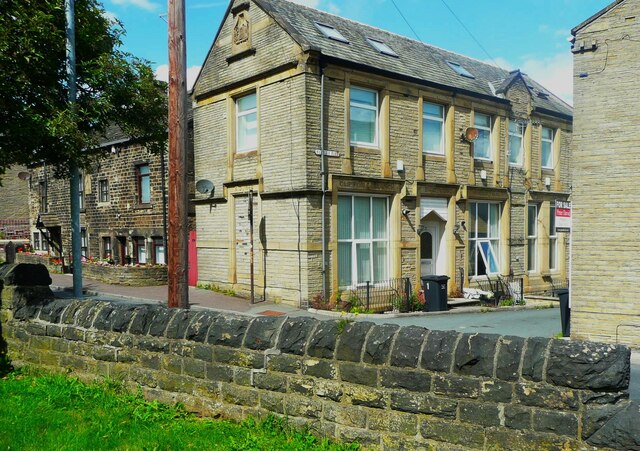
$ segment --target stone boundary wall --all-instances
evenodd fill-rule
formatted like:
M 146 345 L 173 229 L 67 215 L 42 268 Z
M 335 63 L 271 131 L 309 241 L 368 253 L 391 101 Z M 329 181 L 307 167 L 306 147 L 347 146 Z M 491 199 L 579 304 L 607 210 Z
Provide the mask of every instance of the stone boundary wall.
M 163 265 L 145 266 L 98 265 L 96 264 L 87 263 L 82 266 L 83 272 L 83 276 L 105 283 L 134 286 L 149 286 L 166 285 L 168 281 L 167 271 L 167 267 Z M 44 264 L 51 273 L 62 273 L 62 266 L 50 263 L 48 256 L 44 255 L 43 256 L 31 254 L 18 253 L 16 256 L 16 263 Z
M 170 402 L 179 401 L 201 413 L 235 419 L 270 413 L 286 416 L 295 425 L 307 425 L 318 434 L 384 449 L 413 448 L 448 449 L 637 449 L 640 443 L 639 405 L 628 401 L 630 353 L 627 347 L 584 342 L 460 333 L 364 322 L 318 321 L 310 318 L 250 317 L 211 311 L 171 310 L 159 305 L 67 300 L 39 301 L 41 287 L 12 286 L 6 279 L 2 293 L 1 332 L 14 365 L 34 365 L 55 370 L 69 370 L 83 377 L 113 377 L 141 387 L 147 397 Z

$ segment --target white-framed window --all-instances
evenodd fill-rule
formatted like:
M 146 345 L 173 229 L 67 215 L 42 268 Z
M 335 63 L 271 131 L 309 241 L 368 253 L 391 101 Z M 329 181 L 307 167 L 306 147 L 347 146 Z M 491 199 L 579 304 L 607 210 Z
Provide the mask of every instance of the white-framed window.
M 81 228 L 81 255 L 82 259 L 86 260 L 88 257 L 88 246 L 89 248 L 87 229 L 85 228 Z
M 553 147 L 554 133 L 553 129 L 546 127 L 542 127 L 541 136 L 541 163 L 543 168 L 548 169 L 553 169 Z
M 40 233 L 38 232 L 33 232 L 33 242 L 32 246 L 34 250 L 41 250 L 41 246 Z
M 555 212 L 555 206 L 550 206 L 549 223 L 549 270 L 558 270 L 558 238 L 556 229 Z
M 103 247 L 102 258 L 105 259 L 111 259 L 112 257 L 112 248 L 111 237 L 102 237 L 102 249 Z
M 537 244 L 538 232 L 537 221 L 538 209 L 537 205 L 529 205 L 527 211 L 527 271 L 533 272 L 537 270 Z
M 154 257 L 154 264 L 166 264 L 166 260 L 164 242 L 163 238 L 159 237 L 153 237 Z
M 79 204 L 79 209 L 84 211 L 85 207 L 85 189 L 84 191 L 85 186 L 84 173 L 80 173 L 78 178 L 78 182 Z
M 135 263 L 140 264 L 147 264 L 146 239 L 143 237 L 134 237 L 133 240 L 135 256 Z
M 374 90 L 359 87 L 351 86 L 350 91 L 350 141 L 352 145 L 361 145 L 370 147 L 374 147 L 378 146 L 378 120 L 379 116 L 378 99 L 378 92 Z
M 491 132 L 492 120 L 490 115 L 476 112 L 474 116 L 474 126 L 478 131 L 478 137 L 474 143 L 474 159 L 491 160 Z
M 236 99 L 236 152 L 245 152 L 257 150 L 258 141 L 257 124 L 257 97 L 256 92 Z
M 340 287 L 348 287 L 368 282 L 377 283 L 388 279 L 389 257 L 389 198 L 380 196 L 352 195 L 339 195 L 338 200 L 338 278 Z
M 489 202 L 470 202 L 470 222 L 468 234 L 469 248 L 469 276 L 480 276 L 490 274 L 496 274 L 500 272 L 500 204 Z
M 514 121 L 509 121 L 509 164 L 521 166 L 523 164 L 524 144 L 524 139 L 525 125 Z
M 139 204 L 149 204 L 151 201 L 151 189 L 150 168 L 148 164 L 140 164 L 135 167 L 136 174 L 137 190 L 137 200 Z
M 444 140 L 445 106 L 428 102 L 423 102 L 423 118 L 422 122 L 423 128 L 423 152 L 432 154 L 443 155 L 445 147 Z

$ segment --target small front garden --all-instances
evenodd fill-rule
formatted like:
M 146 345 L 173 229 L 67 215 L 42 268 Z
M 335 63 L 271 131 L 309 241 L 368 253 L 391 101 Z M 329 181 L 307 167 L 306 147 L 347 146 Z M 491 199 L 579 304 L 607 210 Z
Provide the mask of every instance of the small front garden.
M 335 444 L 289 426 L 285 420 L 271 416 L 261 420 L 249 419 L 239 424 L 231 422 L 199 418 L 189 413 L 180 405 L 168 406 L 155 401 L 145 401 L 139 393 L 133 394 L 126 391 L 121 384 L 108 380 L 98 383 L 86 385 L 74 378 L 22 370 L 0 378 L 0 397 L 2 404 L 0 411 L 0 449 L 50 450 L 54 449 L 77 450 L 125 449 L 130 450 L 165 449 L 265 450 L 354 450 L 359 448 L 354 444 Z

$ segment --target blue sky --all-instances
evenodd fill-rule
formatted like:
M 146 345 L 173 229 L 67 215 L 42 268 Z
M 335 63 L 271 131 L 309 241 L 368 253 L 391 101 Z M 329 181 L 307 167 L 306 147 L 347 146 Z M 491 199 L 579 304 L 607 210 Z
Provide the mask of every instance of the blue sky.
M 609 0 L 396 0 L 395 3 L 422 41 L 475 58 L 490 62 L 489 54 L 494 62 L 506 69 L 519 68 L 568 102 L 572 103 L 572 60 L 569 43 L 570 29 L 609 4 Z M 151 61 L 158 78 L 167 79 L 167 45 L 166 0 L 101 0 L 108 15 L 117 17 L 125 26 L 124 50 Z M 186 0 L 188 81 L 192 82 L 202 65 L 228 5 L 226 0 Z M 390 0 L 295 0 L 300 3 L 413 38 L 414 34 Z M 487 53 L 476 43 L 445 5 L 449 6 L 480 43 Z

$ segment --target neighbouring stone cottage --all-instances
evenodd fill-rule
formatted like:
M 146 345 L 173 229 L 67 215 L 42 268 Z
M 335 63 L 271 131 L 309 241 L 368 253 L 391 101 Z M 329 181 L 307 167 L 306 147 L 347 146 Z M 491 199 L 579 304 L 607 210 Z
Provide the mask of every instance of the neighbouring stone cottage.
M 617 0 L 573 29 L 575 130 L 573 146 L 574 161 L 572 201 L 573 205 L 572 331 L 574 337 L 640 346 L 640 302 L 637 295 L 640 266 L 638 262 L 638 236 L 640 220 L 639 197 L 636 193 L 636 184 L 640 183 L 637 166 L 640 137 L 640 114 L 637 109 L 640 102 L 640 64 L 637 55 L 640 50 L 640 0 Z
M 370 282 L 374 286 L 402 277 L 410 277 L 414 287 L 420 275 L 437 274 L 449 276 L 451 293 L 498 274 L 523 278 L 525 291 L 540 291 L 565 282 L 567 275 L 567 237 L 554 229 L 554 201 L 569 199 L 572 125 L 572 108 L 519 70 L 509 72 L 483 62 L 285 0 L 232 0 L 194 87 L 195 179 L 212 182 L 214 191 L 196 196 L 199 279 L 242 292 L 249 291 L 252 260 L 257 294 L 268 299 L 302 304 L 323 292 L 328 297 L 350 287 Z M 247 203 L 253 198 L 252 216 Z
M 117 127 L 111 127 L 102 142 L 100 151 L 104 154 L 90 170 L 85 170 L 80 177 L 80 197 L 81 251 L 84 260 L 93 264 L 85 270 L 86 275 L 103 281 L 138 285 L 135 279 L 142 277 L 145 284 L 166 283 L 166 268 L 149 268 L 150 274 L 143 274 L 139 266 L 166 265 L 164 218 L 166 204 L 163 200 L 168 181 L 167 156 L 153 153 L 123 134 Z M 30 169 L 29 209 L 32 226 L 32 246 L 35 253 L 57 258 L 65 269 L 71 264 L 71 238 L 69 180 L 56 178 L 50 167 L 37 166 Z M 193 161 L 192 156 L 189 160 L 189 180 L 193 181 Z M 193 183 L 189 183 L 190 192 L 193 193 Z M 191 223 L 193 228 L 194 218 L 191 212 Z M 192 142 L 189 138 L 189 150 Z
M 29 192 L 26 168 L 16 166 L 9 169 L 0 177 L 0 257 L 4 256 L 4 245 L 10 241 L 16 241 L 22 243 L 27 242 L 30 238 L 30 230 L 28 208 L 28 202 Z

